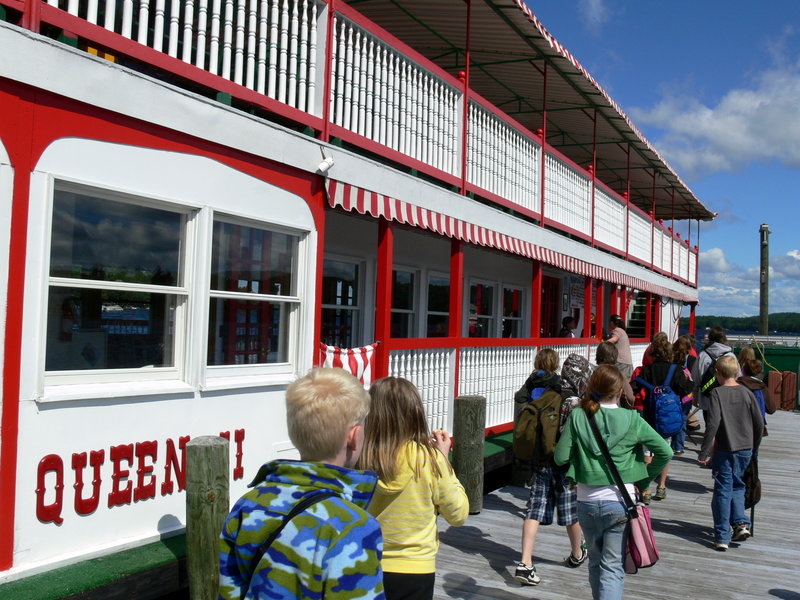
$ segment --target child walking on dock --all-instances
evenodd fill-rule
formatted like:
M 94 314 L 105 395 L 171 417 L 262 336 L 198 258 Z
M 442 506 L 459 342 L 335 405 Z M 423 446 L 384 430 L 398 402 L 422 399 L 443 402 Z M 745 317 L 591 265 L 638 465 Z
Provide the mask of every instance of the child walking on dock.
M 575 489 L 570 486 L 565 477 L 567 468 L 556 466 L 553 460 L 554 444 L 557 438 L 557 430 L 550 435 L 540 431 L 540 443 L 535 443 L 530 450 L 533 468 L 530 480 L 530 495 L 523 523 L 521 545 L 521 558 L 515 569 L 515 578 L 523 585 L 536 585 L 542 581 L 533 562 L 533 552 L 539 526 L 552 524 L 556 507 L 558 525 L 565 527 L 570 541 L 571 553 L 565 560 L 566 565 L 574 568 L 581 565 L 587 558 L 587 553 L 582 544 L 582 534 L 577 515 L 577 497 Z M 556 417 L 553 422 L 541 426 L 560 427 L 561 379 L 555 372 L 559 366 L 559 356 L 553 349 L 542 349 L 537 353 L 534 364 L 535 370 L 515 396 L 515 404 L 518 414 L 528 403 L 539 401 L 547 394 L 554 394 L 557 408 Z M 542 442 L 545 438 L 553 441 L 553 448 Z
M 712 512 L 714 523 L 714 547 L 722 552 L 728 549 L 730 541 L 743 541 L 749 537 L 751 522 L 745 511 L 745 486 L 743 475 L 761 441 L 763 430 L 763 422 L 761 410 L 752 392 L 747 388 L 737 383 L 736 378 L 740 367 L 734 355 L 724 355 L 716 361 L 716 375 L 720 385 L 712 390 L 709 400 L 705 435 L 698 462 L 703 465 L 711 464 L 714 487 L 712 499 Z M 708 459 L 713 447 L 713 458 Z

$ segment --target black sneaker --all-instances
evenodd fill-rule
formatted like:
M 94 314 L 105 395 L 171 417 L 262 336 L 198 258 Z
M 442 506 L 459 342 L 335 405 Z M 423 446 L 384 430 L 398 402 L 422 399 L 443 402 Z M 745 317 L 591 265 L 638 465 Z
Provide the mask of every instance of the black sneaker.
M 534 565 L 529 566 L 522 563 L 518 563 L 514 575 L 515 579 L 523 585 L 537 585 L 540 583 L 541 579 L 536 572 L 536 569 Z
M 581 550 L 581 556 L 576 559 L 571 553 L 565 560 L 566 566 L 572 568 L 576 568 L 585 562 L 588 556 L 588 553 L 586 549 L 582 547 Z
M 750 537 L 751 533 L 746 524 L 740 524 L 736 526 L 735 525 L 732 537 L 732 541 L 743 541 Z

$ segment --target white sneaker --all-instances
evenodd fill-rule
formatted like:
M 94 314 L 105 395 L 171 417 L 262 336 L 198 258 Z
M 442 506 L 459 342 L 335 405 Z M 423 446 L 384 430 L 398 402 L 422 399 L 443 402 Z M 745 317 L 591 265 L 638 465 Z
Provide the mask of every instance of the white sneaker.
M 522 563 L 518 563 L 514 575 L 515 579 L 523 585 L 537 585 L 540 583 L 541 579 L 536 572 L 536 569 L 534 565 L 529 566 Z

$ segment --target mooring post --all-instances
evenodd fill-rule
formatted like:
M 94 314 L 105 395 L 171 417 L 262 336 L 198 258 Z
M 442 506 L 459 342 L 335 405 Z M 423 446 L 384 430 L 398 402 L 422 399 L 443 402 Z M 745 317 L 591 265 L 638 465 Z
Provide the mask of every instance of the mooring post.
M 187 442 L 186 487 L 186 524 L 187 570 L 191 600 L 214 600 L 218 599 L 219 577 L 219 539 L 222 526 L 229 510 L 229 441 L 219 436 L 201 436 Z
M 480 514 L 482 507 L 484 476 L 484 452 L 485 430 L 486 400 L 481 396 L 462 396 L 454 399 L 454 411 L 453 434 L 455 441 L 453 452 L 453 465 L 455 473 L 464 487 L 469 501 L 469 514 Z

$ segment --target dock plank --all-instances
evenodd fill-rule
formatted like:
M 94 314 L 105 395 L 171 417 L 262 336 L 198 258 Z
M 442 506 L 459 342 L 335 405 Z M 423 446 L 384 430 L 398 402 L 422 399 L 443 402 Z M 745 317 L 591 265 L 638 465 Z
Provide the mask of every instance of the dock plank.
M 763 493 L 755 512 L 754 537 L 740 544 L 733 543 L 727 552 L 716 552 L 712 546 L 712 521 L 710 503 L 713 486 L 710 470 L 696 465 L 700 436 L 688 441 L 686 453 L 670 462 L 667 499 L 650 504 L 661 559 L 656 566 L 625 577 L 625 597 L 647 600 L 672 600 L 679 598 L 730 600 L 765 598 L 800 600 L 800 526 L 797 518 L 800 501 L 800 448 L 798 444 L 800 412 L 779 412 L 768 417 L 769 435 L 762 444 L 759 462 Z M 522 518 L 529 491 L 519 487 L 507 486 L 484 496 L 482 513 L 470 516 L 464 527 L 456 528 L 441 522 L 435 598 L 439 600 L 456 598 L 482 600 L 548 600 L 591 597 L 585 565 L 572 570 L 562 563 L 570 549 L 564 528 L 553 525 L 539 528 L 534 557 L 542 582 L 536 587 L 522 587 L 513 578 L 513 567 L 518 559 Z

